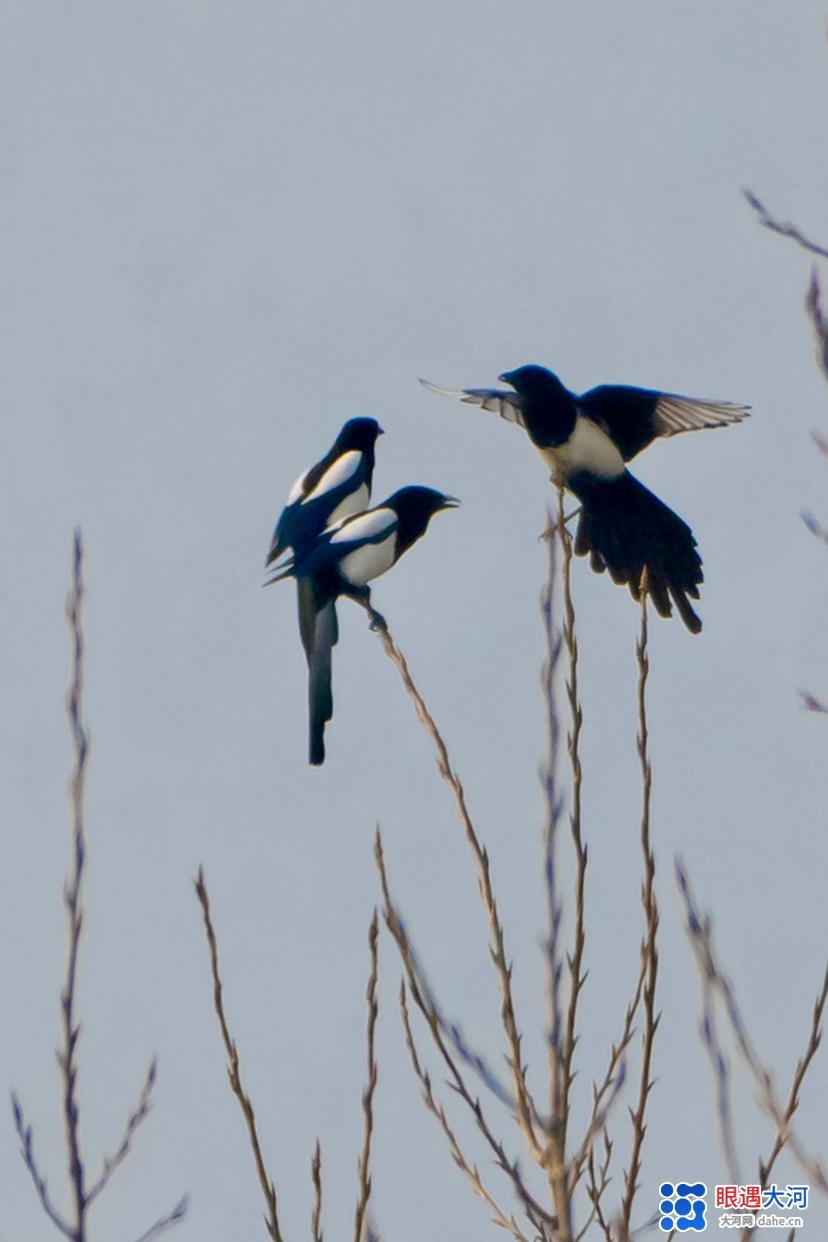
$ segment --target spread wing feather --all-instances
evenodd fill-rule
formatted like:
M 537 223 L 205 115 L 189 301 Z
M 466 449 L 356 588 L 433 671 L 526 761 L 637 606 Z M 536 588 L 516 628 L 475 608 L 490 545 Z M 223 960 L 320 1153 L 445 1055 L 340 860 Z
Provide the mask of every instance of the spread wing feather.
M 427 389 L 440 395 L 458 399 L 467 404 L 475 405 L 488 412 L 493 412 L 506 421 L 524 427 L 523 413 L 518 393 L 505 390 L 479 388 L 456 389 L 439 386 L 421 378 L 420 383 Z

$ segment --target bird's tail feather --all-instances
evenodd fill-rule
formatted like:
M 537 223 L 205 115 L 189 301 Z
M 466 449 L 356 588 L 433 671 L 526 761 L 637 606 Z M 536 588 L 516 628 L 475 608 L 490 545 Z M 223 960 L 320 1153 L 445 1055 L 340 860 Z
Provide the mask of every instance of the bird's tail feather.
M 315 612 L 312 634 L 309 647 L 306 651 L 309 669 L 308 696 L 309 720 L 309 763 L 317 767 L 325 761 L 324 732 L 326 723 L 333 717 L 332 683 L 332 651 L 338 639 L 338 622 L 334 600 L 329 600 Z M 300 629 L 302 603 L 300 594 Z
M 688 600 L 699 598 L 699 586 L 703 580 L 702 564 L 691 528 L 630 473 L 626 472 L 617 479 L 601 481 L 576 475 L 568 484 L 583 503 L 575 542 L 576 555 L 590 555 L 592 567 L 598 572 L 607 569 L 615 582 L 627 585 L 636 601 L 640 598 L 643 570 L 647 571 L 646 589 L 658 613 L 665 618 L 672 615 L 672 601 L 689 632 L 699 633 L 703 625 Z
M 274 572 L 274 576 L 267 578 L 263 584 L 265 586 L 270 585 L 294 576 L 295 560 L 291 557 L 290 559 L 274 567 L 274 571 L 281 571 L 279 572 Z

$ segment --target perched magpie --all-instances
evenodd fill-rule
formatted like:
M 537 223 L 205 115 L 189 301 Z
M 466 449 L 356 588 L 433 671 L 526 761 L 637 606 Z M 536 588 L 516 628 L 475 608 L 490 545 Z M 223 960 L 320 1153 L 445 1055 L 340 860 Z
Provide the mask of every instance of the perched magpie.
M 365 508 L 369 502 L 375 459 L 375 443 L 382 430 L 375 419 L 359 417 L 345 423 L 327 454 L 294 482 L 273 534 L 266 563 L 269 567 L 290 548 L 297 556 L 310 548 L 318 535 L 330 525 Z M 305 621 L 313 609 L 309 584 L 301 579 L 297 584 L 297 600 L 300 634 L 307 661 L 310 667 L 312 636 Z M 328 626 L 335 630 L 336 617 L 332 604 L 327 619 Z
M 534 364 L 503 373 L 499 378 L 515 391 L 491 389 L 445 389 L 421 380 L 425 387 L 479 406 L 523 427 L 550 471 L 553 482 L 572 491 L 582 503 L 574 550 L 579 555 L 589 555 L 594 571 L 608 570 L 615 583 L 627 584 L 635 600 L 640 598 L 643 570 L 647 570 L 646 588 L 660 616 L 672 616 L 671 599 L 688 629 L 697 634 L 702 623 L 687 599 L 698 599 L 703 573 L 694 535 L 687 524 L 635 478 L 624 464 L 657 438 L 686 431 L 730 425 L 746 419 L 749 407 L 727 402 L 707 401 L 633 387 L 602 385 L 580 395 L 570 392 L 554 373 Z
M 382 430 L 376 420 L 369 418 L 353 418 L 345 423 L 327 454 L 294 482 L 273 534 L 266 563 L 271 566 L 290 546 L 297 553 L 311 545 L 318 534 L 338 520 L 364 509 L 369 502 L 375 458 L 375 443 Z
M 325 759 L 324 730 L 333 713 L 331 682 L 332 650 L 339 638 L 335 602 L 341 595 L 350 597 L 368 610 L 373 620 L 382 624 L 382 617 L 372 609 L 369 582 L 389 570 L 416 541 L 424 535 L 432 517 L 439 511 L 456 507 L 459 501 L 431 488 L 410 485 L 397 491 L 378 507 L 348 517 L 322 532 L 310 547 L 296 554 L 266 585 L 293 576 L 300 586 L 300 627 L 309 665 L 309 763 L 320 766 Z

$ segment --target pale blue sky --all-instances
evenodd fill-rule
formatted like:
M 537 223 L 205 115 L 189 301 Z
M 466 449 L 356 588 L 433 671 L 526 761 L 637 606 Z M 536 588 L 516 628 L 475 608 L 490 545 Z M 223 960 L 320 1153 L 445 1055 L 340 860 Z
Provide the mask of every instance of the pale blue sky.
M 191 877 L 204 862 L 222 943 L 227 999 L 292 1239 L 308 1229 L 310 1152 L 317 1133 L 325 1146 L 329 1236 L 348 1236 L 353 1205 L 363 1063 L 365 930 L 378 890 L 369 853 L 374 822 L 382 823 L 393 882 L 441 994 L 493 1056 L 499 1055 L 497 1012 L 470 863 L 426 740 L 362 615 L 344 606 L 326 767 L 307 768 L 304 669 L 290 591 L 258 590 L 271 527 L 290 483 L 353 414 L 380 418 L 376 498 L 407 482 L 430 483 L 463 499 L 374 591 L 450 744 L 491 857 L 514 957 L 531 1062 L 543 1064 L 539 761 L 543 752 L 539 595 L 546 475 L 517 428 L 422 392 L 415 377 L 482 386 L 521 362 L 546 362 L 576 389 L 612 379 L 753 404 L 748 425 L 653 447 L 635 471 L 693 525 L 704 559 L 703 636 L 693 640 L 677 622 L 652 624 L 653 828 L 663 920 L 661 1002 L 665 1012 L 640 1206 L 644 1219 L 665 1176 L 727 1180 L 715 1143 L 712 1087 L 697 1036 L 697 986 L 671 878 L 674 853 L 685 856 L 703 906 L 715 909 L 722 955 L 735 973 L 757 1043 L 785 1083 L 801 1050 L 826 951 L 825 722 L 800 710 L 796 689 L 828 690 L 828 562 L 797 513 L 828 514 L 826 471 L 808 436 L 825 422 L 826 400 L 802 306 L 808 259 L 755 224 L 740 186 L 826 241 L 826 7 L 811 0 L 693 4 L 469 0 L 108 3 L 7 0 L 0 14 L 0 314 L 7 438 L 2 458 L 2 811 L 6 865 L 0 879 L 0 985 L 5 1002 L 0 1079 L 20 1089 L 55 1187 L 62 1185 L 55 1046 L 64 930 L 59 895 L 67 858 L 64 598 L 71 530 L 79 521 L 87 541 L 90 728 L 88 927 L 82 978 L 84 1130 L 91 1158 L 113 1142 L 151 1051 L 161 1059 L 156 1112 L 96 1214 L 97 1236 L 128 1240 L 189 1189 L 192 1213 L 176 1236 L 207 1242 L 262 1236 L 261 1208 L 240 1118 L 226 1085 Z M 589 980 L 585 997 L 580 1090 L 601 1067 L 635 972 L 639 931 L 638 779 L 634 748 L 635 606 L 580 562 L 575 577 L 584 703 L 585 827 L 591 850 Z M 375 1212 L 386 1242 L 479 1238 L 489 1227 L 419 1102 L 402 1047 L 395 1004 L 399 967 L 383 945 Z M 36 1242 L 53 1236 L 26 1180 L 9 1121 L 0 1127 L 0 1238 Z M 802 1105 L 801 1132 L 824 1155 L 828 1062 L 818 1061 Z M 769 1139 L 745 1089 L 738 1100 L 746 1171 Z M 828 1210 L 816 1205 L 803 1237 L 823 1236 Z

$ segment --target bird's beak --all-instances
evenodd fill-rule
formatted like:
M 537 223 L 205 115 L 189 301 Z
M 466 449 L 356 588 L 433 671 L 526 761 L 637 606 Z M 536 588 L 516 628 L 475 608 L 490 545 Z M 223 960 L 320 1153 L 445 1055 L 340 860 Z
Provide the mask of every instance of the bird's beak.
M 511 380 L 512 372 L 504 372 L 498 376 L 498 380 L 505 383 L 512 384 L 512 378 Z
M 445 495 L 441 507 L 443 509 L 453 509 L 459 507 L 461 503 L 459 499 Z
M 378 426 L 377 434 L 380 435 L 386 434 L 383 428 Z

